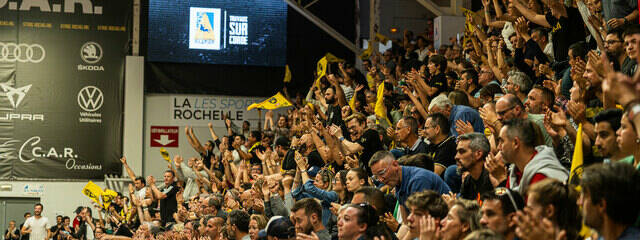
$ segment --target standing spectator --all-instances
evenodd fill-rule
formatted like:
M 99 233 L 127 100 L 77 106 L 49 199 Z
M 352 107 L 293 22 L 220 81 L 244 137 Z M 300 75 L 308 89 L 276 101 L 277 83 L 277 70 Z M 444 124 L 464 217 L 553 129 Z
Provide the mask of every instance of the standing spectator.
M 578 203 L 581 207 L 584 224 L 596 230 L 604 240 L 625 239 L 640 239 L 640 230 L 632 225 L 638 218 L 640 211 L 640 205 L 636 204 L 640 201 L 640 190 L 638 183 L 640 180 L 640 172 L 634 169 L 631 165 L 623 163 L 613 163 L 611 164 L 600 164 L 590 166 L 584 169 L 580 185 L 582 189 Z
M 630 24 L 634 24 L 638 22 L 638 1 L 632 0 L 602 0 L 602 11 L 604 19 L 608 27 L 612 29 L 615 28 Z
M 25 220 L 19 227 L 19 231 L 21 231 L 22 228 L 26 222 L 27 219 L 31 217 L 31 213 L 29 212 L 27 212 L 23 215 Z M 29 233 L 25 234 L 21 232 L 20 235 L 21 235 L 20 238 L 22 240 L 28 240 L 29 238 Z
M 17 230 L 16 222 L 13 220 L 11 220 L 7 229 L 6 231 L 5 229 L 4 239 L 7 240 L 18 240 L 20 236 L 20 233 L 18 229 Z
M 306 198 L 296 202 L 291 210 L 293 214 L 295 220 L 295 224 L 296 234 L 300 237 L 309 237 L 313 234 L 318 237 L 319 240 L 330 240 L 331 236 L 328 230 L 324 226 L 322 222 L 322 214 L 323 216 L 322 206 L 314 199 L 310 198 Z
M 48 239 L 51 227 L 48 218 L 41 215 L 43 210 L 43 204 L 37 203 L 34 207 L 34 216 L 27 219 L 22 227 L 21 232 L 23 234 L 29 234 L 29 240 L 37 240 Z
M 60 231 L 62 231 L 63 227 L 62 225 L 63 223 L 63 216 L 59 215 L 57 216 L 56 217 L 56 225 L 52 227 L 51 227 L 50 231 L 53 239 L 57 239 L 58 236 Z
M 551 31 L 555 60 L 558 62 L 568 61 L 568 56 L 569 46 L 586 38 L 586 34 L 581 16 L 577 8 L 570 7 L 566 7 L 563 1 L 548 1 L 548 7 L 552 10 L 543 15 L 541 15 L 530 9 L 519 1 L 512 1 L 513 4 L 521 14 L 530 21 L 543 27 L 553 29 Z
M 177 210 L 177 203 L 176 196 L 179 190 L 177 185 L 174 181 L 175 176 L 172 170 L 166 170 L 163 176 L 164 184 L 158 188 L 155 184 L 155 180 L 152 175 L 147 178 L 147 182 L 151 189 L 155 199 L 160 199 L 160 211 L 161 221 L 163 225 L 169 222 L 173 222 L 173 215 Z

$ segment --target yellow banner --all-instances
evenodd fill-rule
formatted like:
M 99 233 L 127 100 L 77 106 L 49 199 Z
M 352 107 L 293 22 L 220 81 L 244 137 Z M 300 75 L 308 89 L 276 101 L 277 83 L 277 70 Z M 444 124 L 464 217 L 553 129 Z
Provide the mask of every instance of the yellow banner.
M 290 69 L 288 65 L 286 65 L 285 68 L 285 75 L 283 81 L 285 83 L 291 82 L 292 75 L 291 74 Z
M 83 194 L 88 197 L 95 202 L 95 203 L 100 204 L 100 197 L 103 193 L 103 190 L 97 185 L 91 181 L 90 181 L 83 187 L 82 192 Z
M 250 105 L 247 109 L 247 110 L 251 110 L 256 108 L 263 109 L 276 109 L 278 108 L 292 106 L 292 105 L 279 91 L 277 94 L 264 101 L 260 103 L 255 103 Z
M 114 191 L 110 189 L 107 189 L 107 190 L 103 192 L 101 196 L 102 198 L 103 204 L 105 209 L 109 209 L 108 208 L 113 200 L 117 195 L 118 194 Z
M 163 159 L 170 163 L 171 163 L 171 159 L 167 150 L 163 148 L 160 148 L 160 153 Z

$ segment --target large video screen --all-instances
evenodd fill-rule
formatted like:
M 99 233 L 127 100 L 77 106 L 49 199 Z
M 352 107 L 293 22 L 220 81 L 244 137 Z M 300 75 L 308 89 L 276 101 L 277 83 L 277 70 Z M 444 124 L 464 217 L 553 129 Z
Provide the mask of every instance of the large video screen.
M 147 60 L 157 62 L 172 62 L 247 65 L 270 66 L 284 66 L 286 62 L 287 8 L 285 1 L 280 0 L 150 0 L 149 7 L 148 42 Z

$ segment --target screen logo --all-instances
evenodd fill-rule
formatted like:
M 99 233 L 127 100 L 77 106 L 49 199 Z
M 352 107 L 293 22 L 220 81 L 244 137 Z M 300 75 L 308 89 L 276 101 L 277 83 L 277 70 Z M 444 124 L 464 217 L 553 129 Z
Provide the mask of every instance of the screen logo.
M 20 43 L 22 44 L 0 42 L 0 62 L 10 62 L 33 63 L 38 63 L 44 60 L 46 56 L 45 49 L 39 44 L 30 44 Z
M 87 86 L 82 88 L 78 94 L 77 99 L 79 105 L 82 110 L 89 112 L 93 112 L 98 110 L 102 107 L 104 100 L 103 94 L 101 90 L 94 86 Z
M 190 8 L 189 41 L 189 49 L 196 49 L 220 50 L 221 40 L 221 10 L 218 8 L 197 8 L 193 7 Z

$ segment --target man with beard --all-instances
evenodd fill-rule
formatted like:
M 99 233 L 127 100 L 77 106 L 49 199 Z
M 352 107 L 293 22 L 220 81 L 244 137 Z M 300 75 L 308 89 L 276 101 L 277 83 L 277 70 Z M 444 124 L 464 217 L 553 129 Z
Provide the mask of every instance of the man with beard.
M 526 198 L 528 187 L 537 182 L 547 178 L 554 178 L 563 181 L 568 180 L 568 171 L 561 165 L 552 148 L 541 144 L 536 132 L 536 124 L 528 120 L 514 119 L 505 123 L 505 125 L 500 131 L 498 149 L 504 158 L 505 162 L 513 164 L 509 169 L 507 180 L 507 188 L 517 191 Z
M 370 159 L 376 151 L 383 150 L 383 146 L 379 136 L 378 132 L 372 129 L 366 129 L 366 117 L 360 113 L 354 113 L 346 119 L 347 124 L 350 135 L 351 141 L 345 139 L 340 128 L 336 127 L 331 127 L 330 133 L 339 139 L 343 153 L 349 154 L 358 154 L 358 158 L 360 162 L 360 167 L 364 168 L 370 176 L 371 175 L 371 171 L 368 165 Z
M 490 145 L 488 140 L 482 133 L 470 133 L 459 136 L 457 146 L 455 159 L 457 163 L 459 172 L 469 172 L 468 176 L 466 176 L 461 185 L 460 197 L 471 200 L 477 199 L 479 195 L 493 190 L 493 186 L 490 180 L 489 173 L 484 167 L 484 161 L 490 151 Z
M 594 117 L 595 123 L 595 135 L 596 133 L 595 145 L 598 151 L 603 158 L 604 163 L 615 162 L 624 158 L 632 154 L 631 152 L 622 151 L 619 147 L 616 141 L 616 131 L 621 127 L 622 110 L 618 109 L 608 109 L 600 112 Z
M 604 164 L 592 165 L 584 169 L 580 184 L 582 190 L 578 200 L 578 204 L 582 210 L 583 221 L 585 225 L 592 228 L 598 232 L 601 238 L 605 240 L 624 239 L 640 239 L 640 230 L 632 225 L 637 221 L 640 210 L 640 205 L 636 204 L 640 201 L 640 186 L 636 183 L 640 182 L 640 172 L 636 170 L 633 166 L 625 163 L 613 163 L 611 164 Z
M 329 86 L 325 91 L 324 96 L 326 104 L 328 105 L 325 114 L 326 117 L 325 126 L 329 126 L 333 124 L 340 126 L 344 124 L 341 114 L 341 106 L 337 102 L 336 90 L 334 86 Z
M 43 210 L 43 205 L 39 203 L 34 205 L 34 215 L 26 220 L 24 224 L 21 229 L 21 234 L 29 234 L 29 240 L 40 240 L 47 239 L 50 234 L 50 229 L 51 227 L 48 218 L 41 215 Z
M 517 96 L 511 94 L 507 94 L 498 100 L 495 105 L 495 115 L 491 114 L 485 115 L 486 116 L 492 115 L 484 120 L 497 131 L 501 129 L 504 122 L 514 119 L 528 120 L 534 122 L 541 132 L 543 136 L 545 145 L 549 146 L 553 146 L 553 141 L 547 132 L 544 126 L 544 114 L 531 114 L 527 112 L 525 107 Z
M 531 88 L 532 82 L 526 74 L 522 72 L 511 72 L 507 80 L 505 88 L 507 93 L 512 94 L 518 97 L 521 102 L 526 102 L 528 93 Z
M 555 102 L 555 94 L 549 89 L 539 85 L 535 85 L 529 92 L 527 96 L 527 101 L 524 103 L 526 111 L 531 114 L 545 114 L 549 110 L 553 109 L 553 106 Z
M 626 54 L 624 49 L 623 28 L 616 28 L 614 29 L 610 29 L 605 37 L 604 42 L 605 51 L 609 59 L 613 64 L 615 70 L 620 71 L 623 64 L 629 59 Z
M 450 131 L 449 121 L 448 121 L 447 117 L 439 113 L 433 113 L 427 116 L 424 126 L 426 137 L 429 142 L 427 149 L 427 154 L 432 160 L 434 164 L 434 172 L 438 175 L 442 175 L 448 167 L 455 164 L 454 158 L 456 145 L 455 137 L 449 135 Z
M 317 236 L 319 240 L 330 240 L 331 236 L 328 230 L 324 226 L 322 222 L 322 207 L 318 201 L 312 198 L 306 198 L 296 202 L 291 210 L 293 214 L 295 224 L 296 234 L 300 237 L 305 238 L 311 236 L 312 234 Z

